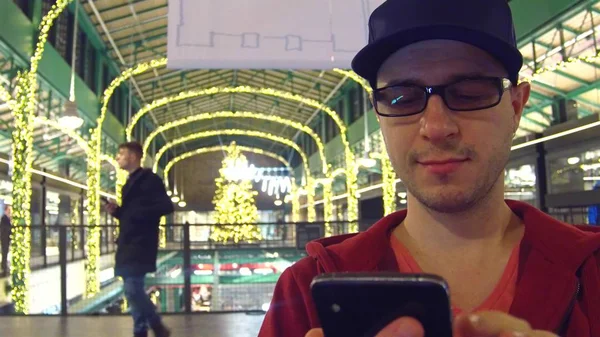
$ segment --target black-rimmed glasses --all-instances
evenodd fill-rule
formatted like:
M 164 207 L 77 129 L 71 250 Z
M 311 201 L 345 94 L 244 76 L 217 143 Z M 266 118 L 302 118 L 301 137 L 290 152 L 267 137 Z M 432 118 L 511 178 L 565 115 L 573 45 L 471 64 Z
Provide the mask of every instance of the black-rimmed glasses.
M 480 77 L 462 79 L 445 85 L 431 86 L 405 85 L 393 85 L 373 90 L 374 108 L 379 115 L 389 117 L 401 117 L 415 115 L 424 111 L 431 96 L 436 94 L 440 96 L 448 108 L 454 111 L 470 111 L 486 109 L 498 105 L 504 92 L 512 85 L 510 79 L 499 77 Z

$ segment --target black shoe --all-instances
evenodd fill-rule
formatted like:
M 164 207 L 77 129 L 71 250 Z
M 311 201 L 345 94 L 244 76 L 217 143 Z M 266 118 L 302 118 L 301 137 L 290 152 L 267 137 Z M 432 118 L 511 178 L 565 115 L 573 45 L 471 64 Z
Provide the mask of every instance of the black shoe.
M 156 337 L 167 337 L 171 336 L 171 331 L 166 326 L 161 323 L 158 326 L 152 327 L 153 332 Z
M 134 337 L 148 337 L 148 332 L 146 331 L 138 333 L 134 333 Z

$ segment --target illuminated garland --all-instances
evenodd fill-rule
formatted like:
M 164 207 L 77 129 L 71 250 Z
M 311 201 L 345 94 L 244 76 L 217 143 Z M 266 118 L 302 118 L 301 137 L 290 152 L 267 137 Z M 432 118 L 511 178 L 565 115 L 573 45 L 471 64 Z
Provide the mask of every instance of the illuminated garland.
M 536 70 L 532 76 L 527 76 L 521 75 L 526 78 L 520 79 L 525 82 L 531 82 L 536 77 L 548 72 L 552 72 L 556 70 L 564 70 L 568 65 L 578 63 L 594 63 L 600 59 L 600 52 L 596 53 L 598 54 L 593 55 L 573 57 L 570 57 L 565 60 L 559 62 L 549 66 L 545 66 Z
M 160 58 L 144 63 L 137 64 L 136 66 L 129 68 L 122 72 L 119 76 L 115 78 L 105 90 L 102 97 L 102 103 L 99 120 L 101 122 L 98 126 L 98 128 L 102 128 L 102 122 L 104 121 L 108 107 L 109 102 L 115 90 L 124 82 L 133 76 L 141 74 L 149 70 L 158 68 L 167 65 L 167 58 Z
M 4 101 L 11 110 L 14 108 L 15 102 L 12 96 L 9 91 L 2 86 L 0 84 L 0 100 Z
M 11 296 L 16 313 L 28 314 L 28 279 L 30 272 L 29 260 L 30 256 L 30 231 L 29 227 L 31 223 L 30 213 L 31 201 L 31 172 L 33 161 L 33 129 L 36 106 L 36 98 L 38 86 L 36 77 L 39 63 L 42 57 L 49 31 L 54 21 L 71 0 L 58 0 L 41 20 L 38 37 L 34 53 L 30 60 L 30 70 L 17 74 L 17 81 L 15 99 L 11 109 L 14 121 L 14 129 L 12 133 L 12 146 L 13 170 L 12 180 L 13 186 L 12 194 L 13 200 L 13 207 L 10 255 L 11 255 L 11 279 L 12 283 Z M 10 95 L 3 94 L 7 99 Z
M 322 179 L 318 179 L 316 183 L 323 186 L 323 204 L 325 227 L 325 236 L 327 237 L 333 235 L 333 230 L 332 230 L 330 222 L 333 221 L 333 193 L 332 188 L 333 178 L 324 178 Z
M 165 248 L 166 246 L 166 225 L 167 221 L 166 220 L 166 216 L 161 216 L 159 224 L 159 248 Z
M 372 159 L 373 158 L 379 159 L 381 163 L 382 181 L 382 194 L 384 210 L 384 216 L 393 213 L 396 209 L 396 174 L 394 170 L 388 155 L 387 151 L 384 146 L 384 149 L 379 153 L 375 153 L 371 154 Z
M 339 168 L 335 170 L 331 173 L 331 178 L 333 179 L 340 175 L 346 174 L 346 172 L 344 168 Z
M 339 128 L 341 140 L 344 148 L 347 181 L 348 203 L 348 220 L 353 221 L 358 220 L 358 191 L 357 177 L 358 169 L 346 135 L 347 129 L 343 122 L 335 111 L 326 105 L 312 99 L 299 95 L 270 88 L 258 88 L 247 86 L 240 86 L 236 87 L 218 87 L 180 92 L 179 94 L 158 99 L 140 109 L 133 117 L 126 129 L 126 133 L 127 139 L 131 140 L 134 127 L 145 114 L 152 110 L 165 105 L 171 103 L 191 98 L 220 94 L 246 93 L 253 94 L 270 96 L 297 102 L 313 108 L 322 110 L 330 116 Z M 358 223 L 353 223 L 350 228 L 353 231 L 358 231 Z M 309 199 L 312 197 L 309 192 Z
M 311 177 L 307 176 L 306 180 L 307 202 L 309 206 L 307 210 L 307 220 L 308 222 L 312 222 L 316 221 L 316 212 L 314 200 L 315 198 L 315 184 L 316 184 L 315 180 Z
M 363 87 L 363 88 L 368 94 L 372 94 L 372 89 L 370 85 L 367 80 L 366 80 L 352 70 L 345 70 L 337 68 L 334 68 L 333 71 L 348 77 Z
M 210 237 L 212 241 L 226 243 L 253 242 L 262 240 L 260 228 L 255 224 L 258 220 L 259 216 L 255 201 L 256 191 L 252 190 L 252 183 L 251 179 L 229 180 L 225 173 L 227 169 L 231 169 L 239 165 L 243 167 L 248 167 L 248 162 L 246 158 L 237 147 L 235 142 L 232 142 L 225 150 L 227 154 L 223 160 L 222 165 L 219 171 L 220 175 L 215 181 L 216 185 L 216 191 L 213 200 L 215 207 L 215 222 L 221 226 L 212 226 Z
M 143 149 L 144 157 L 141 162 L 145 162 L 145 157 L 154 138 L 161 133 L 173 128 L 183 125 L 199 121 L 220 118 L 244 118 L 260 120 L 264 120 L 289 126 L 293 128 L 308 134 L 316 143 L 318 151 L 322 164 L 322 171 L 326 176 L 328 169 L 324 149 L 324 145 L 318 135 L 309 127 L 300 123 L 276 116 L 246 111 L 239 111 L 235 112 L 231 111 L 221 111 L 217 112 L 200 114 L 187 117 L 177 120 L 168 122 L 160 126 L 150 133 L 144 142 Z
M 308 167 L 308 158 L 304 151 L 295 143 L 291 140 L 268 133 L 251 130 L 226 129 L 224 130 L 214 130 L 198 132 L 179 138 L 169 142 L 159 150 L 155 156 L 153 171 L 157 173 L 159 160 L 165 152 L 172 147 L 186 142 L 192 140 L 209 137 L 224 135 L 236 135 L 254 137 L 268 139 L 272 141 L 278 142 L 291 147 L 299 153 L 303 162 L 303 166 L 307 176 L 307 180 L 312 179 Z M 314 187 L 310 188 L 306 188 L 313 191 L 307 195 L 307 201 L 310 206 L 308 207 L 309 211 L 312 209 L 314 214 Z
M 10 251 L 11 261 L 10 265 L 12 286 L 11 295 L 17 313 L 28 314 L 28 280 L 30 272 L 29 264 L 31 235 L 29 226 L 31 225 L 30 211 L 31 203 L 31 173 L 33 158 L 32 154 L 33 142 L 33 126 L 34 110 L 31 105 L 35 103 L 35 98 L 29 90 L 28 85 L 37 85 L 31 83 L 32 77 L 29 72 L 18 74 L 16 93 L 16 105 L 12 111 L 15 125 L 12 135 L 12 148 L 13 168 L 12 181 L 13 185 L 12 196 L 13 200 L 12 219 L 11 242 Z
M 291 219 L 292 217 L 292 222 L 299 222 L 300 220 L 300 200 L 298 192 L 298 186 L 297 186 L 294 178 L 292 176 L 292 183 L 291 196 L 292 212 Z

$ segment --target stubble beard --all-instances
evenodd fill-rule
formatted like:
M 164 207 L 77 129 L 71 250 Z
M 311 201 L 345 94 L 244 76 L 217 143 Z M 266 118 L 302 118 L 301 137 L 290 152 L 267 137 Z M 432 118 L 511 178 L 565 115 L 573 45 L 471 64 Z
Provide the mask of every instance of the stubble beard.
M 423 157 L 424 153 L 410 152 L 407 157 L 407 162 L 410 164 L 404 166 L 405 172 L 399 172 L 400 177 L 411 195 L 424 206 L 429 209 L 436 212 L 450 214 L 466 212 L 486 198 L 497 183 L 505 168 L 510 151 L 502 150 L 498 147 L 492 149 L 492 153 L 497 155 L 490 157 L 484 165 L 475 171 L 472 179 L 460 186 L 453 184 L 452 179 L 452 174 L 437 176 L 437 186 L 423 186 L 412 177 L 416 175 L 415 169 L 423 169 L 417 167 L 416 158 Z M 453 152 L 470 157 L 470 162 L 465 165 L 471 165 L 475 163 L 480 163 L 477 155 L 473 149 L 468 147 Z M 505 143 L 500 146 L 504 147 Z

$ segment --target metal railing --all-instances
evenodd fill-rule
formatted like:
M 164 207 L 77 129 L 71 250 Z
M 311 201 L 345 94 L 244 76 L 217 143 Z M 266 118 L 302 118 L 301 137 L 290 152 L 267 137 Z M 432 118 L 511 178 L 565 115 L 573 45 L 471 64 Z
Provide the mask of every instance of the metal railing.
M 31 238 L 31 248 L 30 267 L 33 270 L 54 266 L 59 264 L 60 237 L 61 231 L 65 231 L 66 241 L 66 262 L 72 262 L 80 260 L 85 257 L 85 246 L 88 233 L 90 227 L 82 225 L 53 225 L 39 226 L 30 226 Z M 99 226 L 101 255 L 106 254 L 114 253 L 117 247 L 115 241 L 115 232 L 116 226 L 103 225 Z
M 548 210 L 548 214 L 553 217 L 561 221 L 572 224 L 590 224 L 589 217 L 589 207 L 597 207 L 595 206 L 590 206 L 588 207 L 573 207 L 551 208 Z M 596 223 L 591 225 L 597 225 Z
M 222 242 L 213 240 L 213 234 L 217 228 L 233 228 L 226 225 L 202 224 L 170 224 L 163 226 L 165 239 L 158 252 L 157 271 L 146 276 L 146 290 L 160 313 L 173 313 L 251 311 L 261 311 L 267 309 L 276 282 L 283 271 L 297 261 L 306 256 L 305 245 L 310 241 L 324 236 L 327 230 L 335 235 L 348 233 L 353 224 L 346 222 L 326 223 L 262 223 L 252 224 L 254 233 L 260 233 L 260 239 Z M 121 314 L 129 311 L 124 304 L 121 279 L 114 276 L 112 255 L 107 255 L 101 263 L 100 279 L 102 286 L 99 293 L 89 298 L 83 298 L 84 282 L 85 236 L 90 228 L 83 226 L 46 226 L 45 254 L 32 253 L 32 264 L 37 257 L 38 269 L 31 273 L 48 273 L 45 277 L 37 276 L 31 280 L 43 280 L 42 284 L 31 285 L 33 292 L 54 295 L 53 299 L 33 297 L 32 304 L 35 308 L 31 313 L 44 314 Z M 114 252 L 116 248 L 113 226 L 101 226 L 101 252 L 106 253 Z M 39 246 L 42 241 L 36 237 L 32 226 L 32 242 Z M 360 228 L 366 228 L 369 224 L 361 224 Z

